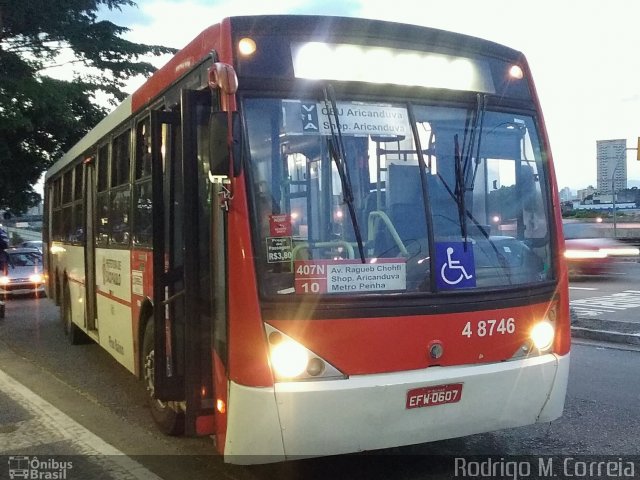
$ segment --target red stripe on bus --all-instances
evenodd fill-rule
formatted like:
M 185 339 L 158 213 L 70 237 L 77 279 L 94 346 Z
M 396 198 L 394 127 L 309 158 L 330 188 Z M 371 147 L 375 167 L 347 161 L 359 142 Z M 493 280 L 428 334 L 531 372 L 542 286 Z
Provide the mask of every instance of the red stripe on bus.
M 256 362 L 256 359 L 267 359 L 269 354 L 268 346 L 264 338 L 264 328 L 258 303 L 258 291 L 254 259 L 249 253 L 253 250 L 250 241 L 251 236 L 245 186 L 244 173 L 237 178 L 234 189 L 235 199 L 228 220 L 227 238 L 234 238 L 234 248 L 228 248 L 228 262 L 235 267 L 229 269 L 228 280 L 229 291 L 233 292 L 232 301 L 229 301 L 229 351 L 234 353 L 229 358 L 228 373 L 230 380 L 242 385 L 249 385 L 257 387 L 268 387 L 273 385 L 273 378 L 269 364 L 264 361 Z
M 422 369 L 437 365 L 441 367 L 482 363 L 495 363 L 511 359 L 529 342 L 529 333 L 533 325 L 540 319 L 544 318 L 549 307 L 546 303 L 509 308 L 479 310 L 460 313 L 393 317 L 332 319 L 304 322 L 297 320 L 268 320 L 269 324 L 291 337 L 347 375 L 362 375 Z M 438 342 L 442 348 L 442 356 L 435 358 L 430 357 L 430 346 Z M 352 348 L 354 341 L 358 343 L 358 348 Z
M 83 286 L 85 285 L 85 282 L 81 280 L 72 277 L 68 277 L 68 280 L 72 282 L 80 285 Z
M 118 303 L 125 306 L 130 307 L 131 307 L 131 302 L 129 302 L 113 295 L 99 290 L 98 291 L 97 289 L 96 294 Z

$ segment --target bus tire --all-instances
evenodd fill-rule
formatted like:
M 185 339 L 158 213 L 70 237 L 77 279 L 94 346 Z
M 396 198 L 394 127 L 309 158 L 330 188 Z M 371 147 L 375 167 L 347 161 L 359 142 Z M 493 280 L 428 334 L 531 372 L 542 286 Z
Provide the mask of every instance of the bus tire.
M 155 422 L 164 434 L 175 436 L 184 434 L 184 413 L 179 409 L 178 402 L 162 402 L 154 397 L 154 329 L 153 320 L 149 319 L 146 325 L 143 340 L 143 346 L 141 362 L 142 377 L 147 391 L 147 397 L 152 416 Z
M 52 294 L 52 298 L 56 306 L 61 306 L 59 290 L 59 286 L 58 273 L 56 270 L 51 281 Z
M 63 326 L 64 332 L 68 342 L 73 346 L 84 342 L 84 333 L 72 320 L 72 315 L 70 293 L 67 285 L 64 290 L 64 294 L 62 296 L 61 309 Z

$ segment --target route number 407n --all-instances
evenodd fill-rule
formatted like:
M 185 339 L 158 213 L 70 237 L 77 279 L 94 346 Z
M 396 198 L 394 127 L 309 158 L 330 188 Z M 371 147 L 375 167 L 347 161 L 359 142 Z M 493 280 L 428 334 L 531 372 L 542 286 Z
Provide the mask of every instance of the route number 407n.
M 500 335 L 513 334 L 516 329 L 514 318 L 511 317 L 507 319 L 503 318 L 499 321 L 495 319 L 483 320 L 475 322 L 467 322 L 462 331 L 462 335 L 468 338 L 472 337 L 474 335 L 481 337 L 496 335 Z

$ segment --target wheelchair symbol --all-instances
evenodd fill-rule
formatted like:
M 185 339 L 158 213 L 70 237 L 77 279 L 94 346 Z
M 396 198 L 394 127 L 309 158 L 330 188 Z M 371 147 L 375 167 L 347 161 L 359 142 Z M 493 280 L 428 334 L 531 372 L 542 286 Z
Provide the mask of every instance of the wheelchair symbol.
M 462 281 L 471 279 L 474 275 L 469 274 L 459 260 L 455 260 L 451 257 L 454 252 L 454 248 L 448 247 L 446 250 L 447 258 L 446 262 L 442 266 L 440 273 L 441 273 L 441 279 L 446 283 L 450 285 L 456 285 Z

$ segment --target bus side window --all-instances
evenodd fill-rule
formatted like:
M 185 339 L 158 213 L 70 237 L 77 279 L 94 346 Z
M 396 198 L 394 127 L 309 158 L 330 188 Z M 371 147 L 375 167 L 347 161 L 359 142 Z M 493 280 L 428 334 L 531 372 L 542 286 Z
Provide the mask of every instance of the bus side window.
M 147 117 L 138 123 L 136 133 L 136 145 L 135 168 L 135 180 L 137 181 L 151 175 L 151 149 L 150 126 L 150 119 Z
M 73 202 L 73 209 L 71 227 L 70 240 L 75 243 L 84 243 L 84 214 L 82 193 L 83 191 L 83 169 L 84 167 L 82 163 L 78 163 L 74 169 L 74 179 Z
M 128 185 L 124 188 L 121 188 L 111 191 L 110 202 L 110 218 L 111 230 L 110 243 L 115 244 L 124 245 L 128 244 L 130 235 L 129 230 L 130 189 Z
M 109 230 L 109 214 L 108 171 L 109 149 L 109 144 L 105 144 L 100 147 L 98 151 L 97 186 L 97 230 L 95 238 L 96 246 L 105 246 L 108 244 Z
M 110 235 L 110 243 L 120 245 L 128 245 L 130 237 L 129 215 L 130 195 L 131 188 L 129 178 L 131 153 L 130 148 L 131 131 L 129 129 L 113 139 L 112 146 L 111 185 L 109 211 Z
M 64 242 L 72 242 L 72 203 L 73 185 L 72 181 L 73 175 L 73 170 L 69 170 L 63 175 L 62 182 L 62 190 L 61 194 L 62 198 L 62 210 L 61 217 L 62 223 L 61 240 Z
M 152 195 L 151 172 L 151 151 L 150 118 L 146 117 L 138 123 L 136 128 L 135 151 L 134 203 L 132 233 L 134 246 L 151 246 L 152 242 Z

